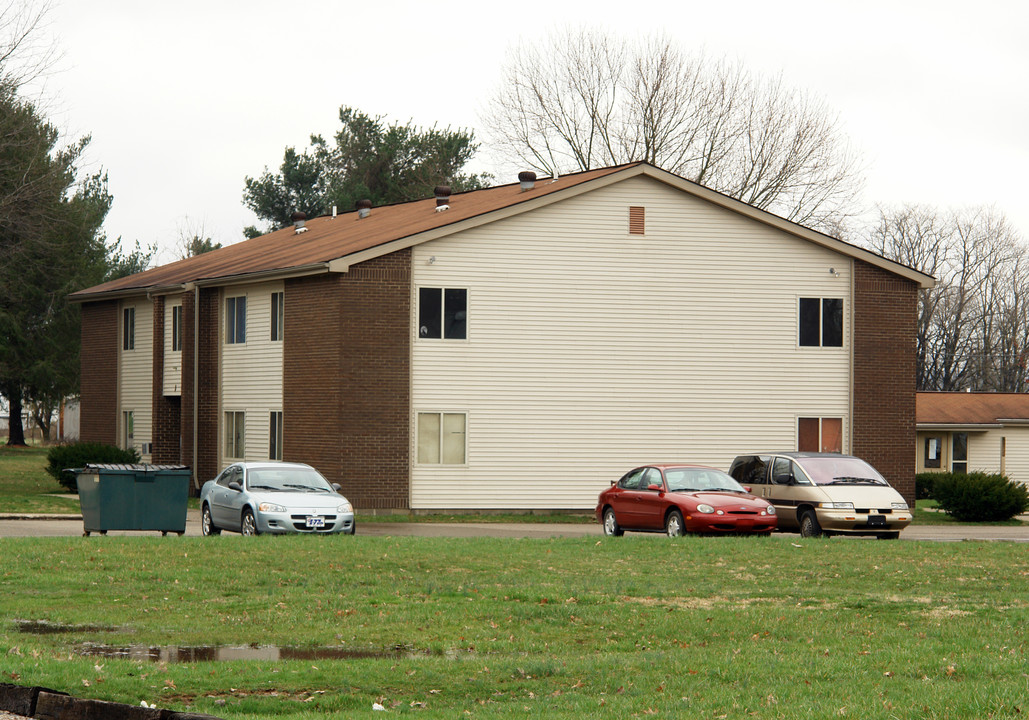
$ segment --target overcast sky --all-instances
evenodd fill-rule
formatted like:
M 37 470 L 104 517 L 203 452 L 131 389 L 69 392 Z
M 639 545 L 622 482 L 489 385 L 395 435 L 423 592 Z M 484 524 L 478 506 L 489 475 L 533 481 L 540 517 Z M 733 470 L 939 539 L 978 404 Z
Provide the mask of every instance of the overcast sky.
M 334 134 L 341 104 L 396 121 L 472 129 L 482 139 L 480 114 L 497 85 L 507 51 L 518 44 L 537 41 L 556 29 L 587 25 L 628 35 L 659 32 L 712 56 L 739 59 L 754 73 L 782 74 L 786 84 L 822 95 L 866 163 L 865 205 L 919 202 L 943 208 L 994 204 L 1029 239 L 1029 3 L 1014 0 L 969 2 L 748 0 L 723 3 L 638 0 L 468 2 L 447 0 L 347 2 L 323 0 L 178 0 L 172 4 L 126 0 L 58 0 L 50 26 L 64 57 L 46 88 L 55 121 L 71 135 L 92 134 L 88 169 L 106 168 L 115 200 L 106 224 L 109 237 L 161 246 L 160 263 L 175 259 L 181 229 L 201 227 L 216 241 L 228 244 L 242 240 L 242 228 L 256 219 L 241 203 L 244 178 L 279 166 L 285 146 L 307 147 L 310 133 Z M 493 170 L 485 147 L 473 170 Z

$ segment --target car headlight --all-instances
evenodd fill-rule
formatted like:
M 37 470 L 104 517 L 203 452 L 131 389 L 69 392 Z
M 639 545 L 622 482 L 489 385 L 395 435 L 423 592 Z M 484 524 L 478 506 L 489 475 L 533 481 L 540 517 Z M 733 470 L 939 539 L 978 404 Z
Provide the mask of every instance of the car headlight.
M 776 510 L 774 506 L 773 505 L 769 505 L 765 510 L 766 514 L 769 515 L 776 515 Z
M 823 502 L 819 504 L 821 508 L 844 510 L 853 510 L 854 506 L 853 502 Z
M 909 505 L 905 502 L 893 502 L 892 505 L 892 509 L 897 510 L 909 510 Z
M 258 505 L 258 510 L 264 513 L 268 512 L 281 513 L 287 512 L 287 509 L 283 506 L 267 502 L 263 502 Z
M 348 502 L 344 502 L 337 507 L 337 513 L 349 513 L 353 511 L 352 504 Z
M 704 514 L 710 514 L 714 513 L 714 508 L 707 504 L 699 504 L 697 507 L 697 512 Z

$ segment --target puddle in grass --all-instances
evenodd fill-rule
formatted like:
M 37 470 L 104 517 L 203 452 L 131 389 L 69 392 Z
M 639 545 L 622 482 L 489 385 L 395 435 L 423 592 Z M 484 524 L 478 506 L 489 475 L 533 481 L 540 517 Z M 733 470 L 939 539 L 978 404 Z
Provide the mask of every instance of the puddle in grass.
M 68 624 L 51 622 L 46 620 L 13 620 L 18 631 L 27 634 L 42 635 L 72 633 L 84 633 L 117 632 L 119 628 L 111 626 L 84 624 Z
M 367 649 L 363 650 L 341 647 L 300 648 L 269 645 L 221 646 L 184 646 L 113 645 L 87 644 L 79 647 L 78 652 L 83 655 L 108 659 L 123 659 L 154 662 L 181 663 L 238 661 L 337 660 L 368 659 L 394 659 L 433 657 L 454 658 L 456 654 L 419 651 L 409 647 L 399 647 L 376 650 Z

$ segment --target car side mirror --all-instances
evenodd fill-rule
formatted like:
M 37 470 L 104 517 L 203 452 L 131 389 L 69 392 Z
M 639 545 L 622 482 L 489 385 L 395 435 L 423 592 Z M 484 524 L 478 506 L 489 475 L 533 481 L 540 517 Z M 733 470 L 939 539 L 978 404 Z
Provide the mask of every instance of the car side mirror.
M 744 491 L 747 493 L 752 493 L 752 488 L 753 487 L 744 485 L 745 486 L 742 486 Z
M 331 483 L 332 488 L 337 492 L 341 492 L 341 485 L 337 483 L 333 482 L 334 483 Z
M 648 485 L 647 490 L 650 491 L 662 492 L 663 490 L 662 486 L 655 484 L 652 484 Z
M 234 491 L 240 492 L 242 491 L 242 487 L 240 483 L 236 481 L 233 481 L 228 484 L 229 489 L 236 490 Z

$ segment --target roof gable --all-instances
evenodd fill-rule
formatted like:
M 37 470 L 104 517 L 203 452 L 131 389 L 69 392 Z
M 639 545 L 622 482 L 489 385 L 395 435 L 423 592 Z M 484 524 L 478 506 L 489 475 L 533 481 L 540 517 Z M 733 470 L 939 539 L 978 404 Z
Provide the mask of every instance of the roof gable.
M 410 246 L 509 217 L 633 177 L 645 175 L 707 201 L 806 240 L 875 265 L 926 287 L 932 287 L 932 278 L 900 264 L 786 220 L 642 162 L 538 180 L 533 189 L 523 191 L 517 183 L 452 195 L 447 211 L 437 212 L 434 198 L 374 208 L 363 220 L 356 212 L 307 220 L 305 232 L 298 234 L 292 226 L 265 235 L 79 291 L 68 297 L 77 302 L 158 292 L 177 292 L 192 284 L 228 284 L 261 278 L 290 277 L 329 271 L 344 271 L 351 265 Z

